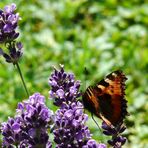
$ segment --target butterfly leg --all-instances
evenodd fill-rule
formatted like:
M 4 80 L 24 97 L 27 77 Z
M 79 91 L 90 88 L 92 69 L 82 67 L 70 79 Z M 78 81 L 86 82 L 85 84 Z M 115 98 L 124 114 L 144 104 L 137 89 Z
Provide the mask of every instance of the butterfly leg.
M 102 132 L 100 127 L 96 121 L 93 115 L 93 113 L 91 113 L 91 116 L 93 120 L 96 124 L 100 131 Z

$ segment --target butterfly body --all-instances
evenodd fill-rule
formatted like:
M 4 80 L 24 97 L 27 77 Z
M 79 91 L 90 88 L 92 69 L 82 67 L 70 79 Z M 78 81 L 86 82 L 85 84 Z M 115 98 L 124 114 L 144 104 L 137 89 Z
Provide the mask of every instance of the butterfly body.
M 89 86 L 86 90 L 82 97 L 85 108 L 87 109 L 93 114 L 100 118 L 104 121 L 109 125 L 113 125 L 115 126 L 121 122 L 127 114 L 126 108 L 127 108 L 126 102 L 127 103 L 126 99 L 124 98 L 125 94 L 125 83 L 126 79 L 127 79 L 123 73 L 124 72 L 117 70 L 119 71 L 115 71 L 108 75 L 102 80 L 94 86 Z

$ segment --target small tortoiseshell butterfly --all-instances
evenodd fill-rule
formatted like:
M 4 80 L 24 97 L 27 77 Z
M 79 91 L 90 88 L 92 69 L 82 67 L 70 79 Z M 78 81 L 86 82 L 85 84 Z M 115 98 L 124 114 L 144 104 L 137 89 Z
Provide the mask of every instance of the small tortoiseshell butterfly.
M 107 125 L 111 126 L 111 125 L 115 126 L 122 122 L 126 115 L 128 114 L 127 109 L 127 100 L 124 98 L 125 94 L 125 82 L 127 79 L 125 75 L 124 75 L 122 71 L 117 70 L 108 75 L 102 80 L 94 86 L 89 86 L 84 93 L 82 97 L 84 105 L 85 108 L 89 110 L 92 114 L 94 114 L 98 117 L 102 119 Z

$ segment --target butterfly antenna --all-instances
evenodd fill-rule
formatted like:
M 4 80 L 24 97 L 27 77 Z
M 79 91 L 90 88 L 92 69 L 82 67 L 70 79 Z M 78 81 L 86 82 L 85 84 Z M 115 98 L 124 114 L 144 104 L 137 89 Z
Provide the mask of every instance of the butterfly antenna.
M 93 113 L 91 113 L 92 118 L 94 122 L 95 122 L 101 133 L 102 133 L 102 131 L 100 127 L 96 121 L 93 115 Z
M 86 67 L 85 67 L 83 72 L 85 77 L 84 78 L 84 83 L 85 81 L 84 87 L 86 90 L 86 83 L 87 77 L 89 74 L 89 72 Z
M 87 89 L 86 88 L 86 85 L 87 77 L 89 74 L 89 72 L 85 66 L 84 68 L 84 72 L 83 70 L 84 76 L 84 81 L 83 90 Z M 85 107 L 84 109 L 84 114 L 85 112 Z M 82 102 L 84 105 L 83 99 Z

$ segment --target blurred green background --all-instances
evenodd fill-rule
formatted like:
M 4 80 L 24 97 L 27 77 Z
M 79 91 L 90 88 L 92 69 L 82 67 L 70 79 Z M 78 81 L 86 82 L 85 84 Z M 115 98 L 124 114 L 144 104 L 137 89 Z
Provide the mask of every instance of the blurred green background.
M 102 78 L 107 74 L 117 69 L 122 69 L 128 78 L 127 83 L 126 95 L 128 102 L 128 110 L 130 114 L 126 121 L 127 127 L 125 134 L 128 139 L 128 143 L 124 147 L 135 148 L 144 148 L 148 147 L 148 2 L 143 0 L 117 1 L 119 0 L 43 0 L 20 0 L 16 1 L 8 0 L 4 0 L 0 2 L 0 8 L 3 8 L 7 4 L 14 2 L 17 4 L 17 10 L 22 18 L 19 24 L 20 37 L 19 40 L 24 44 L 24 55 L 20 62 L 20 65 L 28 88 L 30 93 L 39 92 L 46 96 L 49 107 L 55 110 L 51 100 L 48 100 L 48 90 L 49 92 L 48 79 L 52 70 L 52 65 L 57 67 L 60 63 L 65 65 L 65 69 L 69 72 L 73 72 L 82 83 L 82 89 L 84 92 L 85 84 L 84 67 L 87 67 L 90 73 L 86 81 L 87 86 Z M 13 116 L 18 102 L 26 99 L 26 95 L 22 86 L 22 84 L 17 72 L 13 65 L 6 63 L 2 57 L 0 57 L 0 122 L 6 121 L 9 116 Z M 95 140 L 103 142 L 106 142 L 106 137 L 101 134 L 99 130 L 90 117 L 89 121 L 87 123 Z M 96 119 L 99 123 L 101 125 L 100 119 Z

